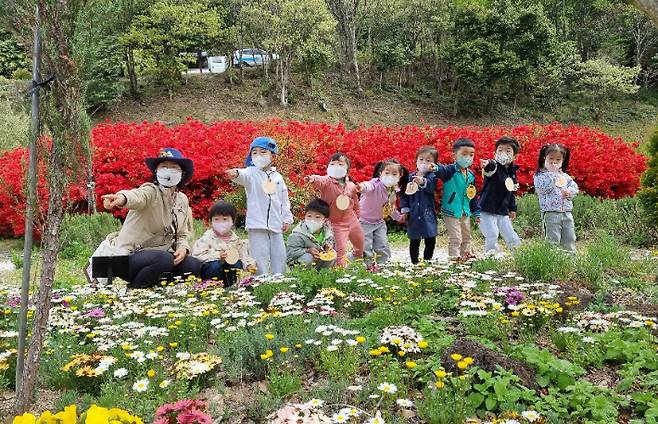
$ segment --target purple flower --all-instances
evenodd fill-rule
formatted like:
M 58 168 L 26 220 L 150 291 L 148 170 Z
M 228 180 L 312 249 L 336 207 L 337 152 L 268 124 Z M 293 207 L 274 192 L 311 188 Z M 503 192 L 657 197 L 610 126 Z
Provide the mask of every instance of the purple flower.
M 101 308 L 95 308 L 90 310 L 83 316 L 90 318 L 101 318 L 105 317 L 105 313 L 103 309 Z

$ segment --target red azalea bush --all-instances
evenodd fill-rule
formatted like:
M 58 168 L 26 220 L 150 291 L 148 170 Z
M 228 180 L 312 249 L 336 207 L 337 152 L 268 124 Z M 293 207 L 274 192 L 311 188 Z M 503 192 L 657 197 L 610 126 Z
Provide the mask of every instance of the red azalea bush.
M 150 179 L 150 173 L 143 163 L 144 157 L 155 156 L 162 147 L 175 147 L 194 160 L 195 168 L 194 178 L 183 190 L 187 194 L 196 217 L 204 217 L 209 207 L 219 198 L 234 196 L 238 188 L 231 185 L 224 173 L 226 169 L 242 166 L 251 140 L 258 135 L 269 135 L 279 141 L 281 152 L 275 164 L 289 182 L 293 204 L 297 208 L 308 198 L 310 187 L 303 185 L 303 176 L 312 173 L 324 174 L 329 155 L 337 151 L 346 152 L 352 161 L 351 177 L 357 181 L 370 179 L 375 162 L 394 156 L 411 169 L 415 168 L 415 153 L 422 144 L 433 144 L 439 149 L 441 162 L 451 162 L 451 145 L 457 138 L 466 137 L 475 141 L 477 148 L 474 168 L 479 185 L 481 181 L 478 159 L 493 157 L 495 141 L 503 135 L 512 135 L 520 141 L 522 149 L 516 162 L 520 167 L 518 174 L 522 192 L 531 191 L 539 148 L 546 143 L 562 143 L 571 148 L 572 157 L 569 171 L 584 192 L 594 196 L 616 198 L 634 195 L 639 188 L 639 179 L 646 166 L 646 157 L 636 152 L 634 146 L 590 127 L 534 124 L 514 127 L 453 127 L 441 128 L 409 126 L 371 126 L 347 130 L 342 124 L 312 123 L 273 120 L 261 122 L 225 121 L 207 124 L 189 118 L 185 123 L 171 127 L 158 123 L 102 123 L 92 130 L 93 162 L 97 201 L 101 205 L 100 196 L 123 189 L 135 187 Z M 22 187 L 27 155 L 25 149 L 17 149 L 0 155 L 0 236 L 22 235 L 25 198 Z M 70 207 L 82 209 L 85 203 L 83 186 L 73 186 L 69 199 Z M 41 182 L 40 190 L 41 208 L 45 207 L 45 193 Z

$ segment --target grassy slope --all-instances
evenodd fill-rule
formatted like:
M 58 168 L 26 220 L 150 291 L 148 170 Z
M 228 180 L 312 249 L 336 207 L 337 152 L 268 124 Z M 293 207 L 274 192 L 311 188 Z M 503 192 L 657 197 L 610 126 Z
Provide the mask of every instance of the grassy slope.
M 330 78 L 325 81 L 315 82 L 312 89 L 304 83 L 298 82 L 291 89 L 291 106 L 281 107 L 275 98 L 266 96 L 258 70 L 250 70 L 247 74 L 244 84 L 231 87 L 224 75 L 191 76 L 187 84 L 176 90 L 171 97 L 156 88 L 144 85 L 140 100 L 127 99 L 94 116 L 94 121 L 99 122 L 105 119 L 140 122 L 144 120 L 158 120 L 168 124 L 173 124 L 184 121 L 187 116 L 207 122 L 226 119 L 259 120 L 274 118 L 308 121 L 342 122 L 350 128 L 360 124 L 457 126 L 472 125 L 516 125 L 531 122 L 571 121 L 598 127 L 611 134 L 622 137 L 627 140 L 644 142 L 655 125 L 658 111 L 658 100 L 654 94 L 645 95 L 637 102 L 621 105 L 622 112 L 599 123 L 574 119 L 579 114 L 566 110 L 553 114 L 535 111 L 502 112 L 495 116 L 451 117 L 444 108 L 432 99 L 419 97 L 411 92 L 368 91 L 361 97 Z M 319 102 L 326 103 L 329 111 L 323 111 Z

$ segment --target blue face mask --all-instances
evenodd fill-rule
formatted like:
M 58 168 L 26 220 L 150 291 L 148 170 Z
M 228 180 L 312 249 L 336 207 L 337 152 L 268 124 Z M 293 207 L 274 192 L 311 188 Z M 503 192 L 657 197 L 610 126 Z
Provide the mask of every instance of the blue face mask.
M 472 165 L 473 161 L 472 157 L 458 156 L 456 161 L 458 165 L 462 168 L 467 168 Z

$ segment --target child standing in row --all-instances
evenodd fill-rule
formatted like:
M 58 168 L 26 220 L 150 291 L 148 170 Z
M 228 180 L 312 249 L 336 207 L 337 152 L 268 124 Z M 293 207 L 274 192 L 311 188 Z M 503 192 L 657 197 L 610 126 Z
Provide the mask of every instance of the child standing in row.
M 223 201 L 219 201 L 209 210 L 209 221 L 211 228 L 207 230 L 201 238 L 195 242 L 192 251 L 192 256 L 201 261 L 201 276 L 203 280 L 215 279 L 223 282 L 226 287 L 232 286 L 237 282 L 239 270 L 243 269 L 250 272 L 256 271 L 255 261 L 249 255 L 249 243 L 245 240 L 241 240 L 233 230 L 237 216 L 237 209 L 232 205 Z
M 338 266 L 345 266 L 347 262 L 347 240 L 351 242 L 353 249 L 353 258 L 362 258 L 364 245 L 364 235 L 359 222 L 360 211 L 357 186 L 348 177 L 351 164 L 349 158 L 343 153 L 339 152 L 330 157 L 326 176 L 315 175 L 307 176 L 305 180 L 311 183 L 320 193 L 320 198 L 330 206 L 329 218 L 334 233 Z
M 480 230 L 485 239 L 484 253 L 499 252 L 498 237 L 501 234 L 508 248 L 512 251 L 521 244 L 521 240 L 513 228 L 511 220 L 516 219 L 516 209 L 515 192 L 518 188 L 516 173 L 518 166 L 513 163 L 520 150 L 520 145 L 516 139 L 506 136 L 499 139 L 496 143 L 495 160 L 482 160 L 481 163 L 484 175 L 484 182 L 479 201 L 480 217 Z
M 441 205 L 449 240 L 448 247 L 448 253 L 451 258 L 458 258 L 467 259 L 473 257 L 472 246 L 470 216 L 474 216 L 479 220 L 479 212 L 477 208 L 475 181 L 474 175 L 468 168 L 472 165 L 475 152 L 475 145 L 472 140 L 465 138 L 459 138 L 453 145 L 453 157 L 459 170 L 449 180 L 444 183 Z
M 373 177 L 370 181 L 359 183 L 359 190 L 361 194 L 360 203 L 360 222 L 364 235 L 364 258 L 366 266 L 370 267 L 377 263 L 382 264 L 387 262 L 391 256 L 387 233 L 386 218 L 390 217 L 400 222 L 401 216 L 396 207 L 398 192 L 406 189 L 408 174 L 407 170 L 396 159 L 389 159 L 377 163 L 374 168 Z
M 257 137 L 251 144 L 245 163 L 247 168 L 233 169 L 226 171 L 233 182 L 245 187 L 247 202 L 246 227 L 248 234 L 251 251 L 256 261 L 258 274 L 283 274 L 286 270 L 286 251 L 283 235 L 289 228 L 293 221 L 287 187 L 283 178 L 272 165 L 275 158 L 279 151 L 275 140 L 268 137 Z
M 410 174 L 408 178 L 409 183 L 400 198 L 400 206 L 402 214 L 402 222 L 406 221 L 408 237 L 410 241 L 409 249 L 411 262 L 416 265 L 419 261 L 420 240 L 424 240 L 424 248 L 423 257 L 425 261 L 433 258 L 437 234 L 437 220 L 435 204 L 435 195 L 438 179 L 445 181 L 449 180 L 457 170 L 456 165 L 437 165 L 438 159 L 438 151 L 432 146 L 427 145 L 419 148 L 416 154 L 416 172 Z
M 292 232 L 288 238 L 287 243 L 287 253 L 288 263 L 291 267 L 298 264 L 308 268 L 312 266 L 316 269 L 333 268 L 337 258 L 323 259 L 323 253 L 327 253 L 333 251 L 334 247 L 334 237 L 331 225 L 328 220 L 330 213 L 330 208 L 328 204 L 320 199 L 313 199 L 306 205 L 304 221 L 299 224 Z
M 570 156 L 569 149 L 559 144 L 550 144 L 542 147 L 539 154 L 536 174 L 534 178 L 535 189 L 538 194 L 542 218 L 542 222 L 546 239 L 570 251 L 576 252 L 576 238 L 574 221 L 572 213 L 573 207 L 573 199 L 578 193 L 579 189 L 572 177 L 567 174 Z

